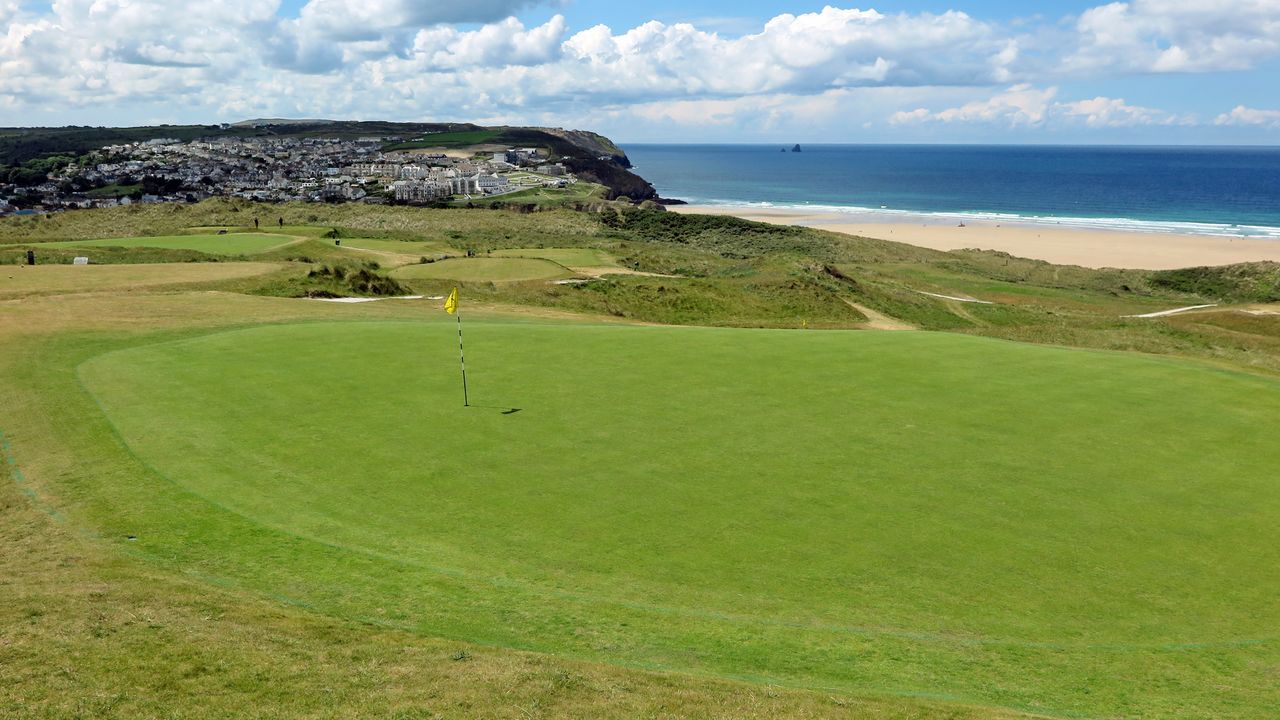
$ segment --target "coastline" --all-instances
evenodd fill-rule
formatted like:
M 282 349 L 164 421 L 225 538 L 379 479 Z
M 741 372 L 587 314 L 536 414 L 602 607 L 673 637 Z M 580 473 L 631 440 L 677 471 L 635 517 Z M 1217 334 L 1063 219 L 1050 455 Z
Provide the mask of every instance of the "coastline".
M 965 220 L 963 228 L 957 220 L 925 216 L 852 215 L 835 211 L 761 208 L 741 205 L 669 205 L 668 211 L 691 214 L 728 215 L 751 221 L 810 227 L 849 235 L 894 241 L 939 250 L 978 249 L 1000 251 L 1020 257 L 1042 260 L 1055 264 L 1152 270 L 1162 270 L 1263 261 L 1280 262 L 1280 240 L 1258 238 L 1055 227 L 1032 223 L 977 221 Z

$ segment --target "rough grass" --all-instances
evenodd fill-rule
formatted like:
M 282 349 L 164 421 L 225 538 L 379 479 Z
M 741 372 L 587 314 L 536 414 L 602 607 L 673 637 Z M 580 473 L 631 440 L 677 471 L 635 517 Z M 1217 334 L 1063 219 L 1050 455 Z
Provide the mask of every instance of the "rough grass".
M 229 233 L 224 235 L 184 235 L 103 239 L 97 240 L 79 240 L 44 243 L 50 247 L 96 248 L 100 247 L 149 248 L 180 250 L 189 250 L 217 255 L 252 255 L 272 250 L 288 244 L 296 239 L 277 234 L 255 233 Z
M 551 208 L 583 203 L 607 201 L 608 188 L 599 184 L 584 181 L 580 181 L 563 188 L 552 188 L 538 187 L 499 196 L 491 199 L 490 204 L 501 206 L 510 204 L 523 205 L 540 208 Z M 485 200 L 472 201 L 477 204 L 484 204 Z M 457 202 L 464 204 L 469 201 L 462 200 Z
M 37 265 L 52 264 L 73 264 L 75 257 L 89 256 L 93 264 L 130 264 L 196 262 L 219 262 L 230 258 L 191 250 L 182 250 L 141 247 L 94 247 L 90 253 L 79 247 L 52 247 L 49 242 L 27 245 L 0 245 L 0 265 L 25 265 L 27 261 L 27 250 L 35 251 Z
M 1267 673 L 1279 659 L 1273 631 L 1280 504 L 1272 481 L 1277 383 L 1175 362 L 1047 348 L 936 334 L 813 333 L 473 324 L 467 329 L 474 409 L 460 408 L 451 323 L 276 326 L 121 351 L 92 359 L 78 373 L 139 462 L 132 487 L 84 487 L 86 508 L 105 535 L 158 563 L 342 617 L 412 631 L 602 661 L 869 693 L 927 694 L 1061 715 L 1171 717 L 1252 717 L 1280 701 Z
M 357 238 L 341 238 L 341 247 L 348 248 L 355 248 L 400 255 L 437 257 L 450 251 L 450 247 L 444 243 L 434 242 L 422 242 Z
M 253 218 L 259 218 L 263 230 L 278 230 L 276 219 L 285 219 L 285 233 L 301 235 L 292 226 L 309 226 L 318 236 L 335 228 L 349 230 L 352 236 L 441 242 L 458 248 L 463 240 L 477 249 L 539 245 L 564 245 L 567 239 L 600 234 L 600 225 L 592 215 L 564 210 L 530 214 L 482 209 L 429 210 L 409 207 L 359 205 L 323 205 L 304 203 L 266 205 L 231 199 L 213 199 L 194 205 L 165 204 L 64 212 L 42 217 L 0 219 L 0 242 L 53 241 L 180 234 L 190 228 L 227 229 L 252 229 Z M 520 243 L 503 245 L 519 238 Z
M 0 297 L 9 299 L 38 295 L 51 295 L 73 293 L 127 292 L 144 289 L 175 288 L 187 285 L 261 276 L 280 270 L 281 265 L 265 263 L 194 263 L 178 264 L 157 263 L 138 265 L 106 265 L 72 266 L 66 265 L 0 266 Z
M 1280 302 L 1280 264 L 1267 262 L 1220 267 L 1203 267 L 1155 272 L 1152 277 L 1152 283 L 1160 287 L 1226 301 L 1241 302 Z
M 590 248 L 518 248 L 493 251 L 490 255 L 504 257 L 541 258 L 568 267 L 616 267 L 618 262 L 608 254 L 601 250 Z
M 472 258 L 453 258 L 437 262 L 417 264 L 398 268 L 391 273 L 393 277 L 406 280 L 440 279 L 470 282 L 514 282 L 536 280 L 551 280 L 571 277 L 573 273 L 561 265 L 543 259 L 511 257 L 476 257 Z

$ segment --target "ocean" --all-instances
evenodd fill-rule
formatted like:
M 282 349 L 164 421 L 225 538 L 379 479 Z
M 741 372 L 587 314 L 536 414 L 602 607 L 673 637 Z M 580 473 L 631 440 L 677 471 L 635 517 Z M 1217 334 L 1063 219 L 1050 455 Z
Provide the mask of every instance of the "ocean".
M 1166 147 L 803 145 L 801 153 L 782 152 L 783 145 L 679 145 L 629 144 L 624 147 L 639 174 L 655 185 L 661 195 L 695 204 L 832 211 L 868 216 L 867 221 L 978 220 L 1101 229 L 1273 238 L 1280 240 L 1280 148 Z

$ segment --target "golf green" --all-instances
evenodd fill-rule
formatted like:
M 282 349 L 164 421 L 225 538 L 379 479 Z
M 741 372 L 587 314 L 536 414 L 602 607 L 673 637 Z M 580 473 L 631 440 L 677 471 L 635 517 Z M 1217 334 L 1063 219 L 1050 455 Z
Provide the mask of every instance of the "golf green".
M 44 243 L 50 247 L 137 247 L 194 250 L 213 254 L 234 255 L 259 253 L 294 242 L 296 238 L 276 234 L 256 233 L 231 233 L 224 235 L 186 235 L 85 240 Z
M 1275 668 L 1280 581 L 1279 383 L 1176 361 L 1008 343 L 958 335 L 470 323 L 466 335 L 472 407 L 462 408 L 454 328 L 447 319 L 421 323 L 327 323 L 260 327 L 116 351 L 82 364 L 80 379 L 154 483 L 119 490 L 105 531 L 137 535 L 131 547 L 166 564 L 334 615 L 450 637 L 629 664 L 799 685 L 940 697 L 1066 714 L 1156 714 L 1212 705 L 1213 687 L 1247 666 Z

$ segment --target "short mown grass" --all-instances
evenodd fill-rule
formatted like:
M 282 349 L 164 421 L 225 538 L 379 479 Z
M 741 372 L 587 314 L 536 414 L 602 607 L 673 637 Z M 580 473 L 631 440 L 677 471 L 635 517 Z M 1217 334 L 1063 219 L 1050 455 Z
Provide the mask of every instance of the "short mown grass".
M 1278 661 L 1274 612 L 1280 502 L 1272 477 L 1280 383 L 1175 361 L 1040 347 L 943 334 L 799 332 L 471 323 L 467 329 L 472 408 L 463 408 L 450 322 L 276 325 L 100 354 L 79 367 L 79 378 L 138 463 L 127 488 L 103 478 L 81 488 L 83 507 L 103 534 L 153 562 L 339 617 L 414 632 L 598 661 L 861 693 L 944 696 L 965 702 L 1070 716 L 1247 717 L 1280 703 L 1269 669 Z

